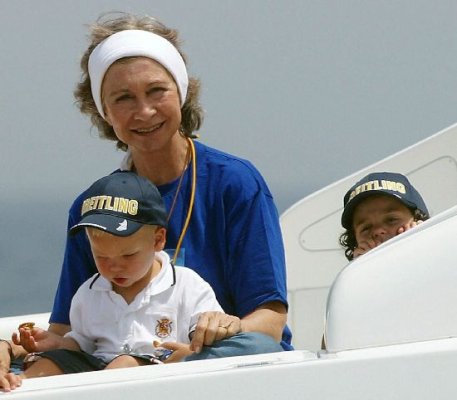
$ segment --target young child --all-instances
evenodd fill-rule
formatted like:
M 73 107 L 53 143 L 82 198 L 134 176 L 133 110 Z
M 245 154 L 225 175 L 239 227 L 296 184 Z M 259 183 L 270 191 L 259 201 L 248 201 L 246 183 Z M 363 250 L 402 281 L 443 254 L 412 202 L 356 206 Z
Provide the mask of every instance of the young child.
M 347 229 L 340 237 L 339 242 L 345 249 L 345 254 L 348 260 L 353 260 L 391 238 L 408 230 L 425 220 L 429 218 L 428 210 L 421 196 L 404 175 L 390 172 L 369 173 L 350 188 L 344 196 L 344 207 L 341 219 L 342 226 Z M 324 337 L 322 337 L 321 348 L 326 349 Z
M 32 362 L 19 379 L 32 377 L 152 364 L 157 362 L 156 343 L 165 342 L 175 342 L 171 347 L 174 351 L 167 361 L 177 361 L 192 353 L 189 339 L 200 317 L 207 312 L 223 312 L 211 287 L 195 272 L 187 268 L 172 265 L 168 256 L 163 250 L 166 237 L 167 216 L 161 196 L 157 189 L 150 181 L 131 172 L 119 172 L 105 177 L 95 182 L 85 193 L 81 221 L 69 229 L 71 235 L 85 228 L 88 236 L 98 272 L 81 286 L 72 300 L 70 316 L 72 330 L 63 337 L 38 328 L 20 329 L 20 337 L 13 333 L 13 340 L 22 344 L 27 351 L 40 351 L 28 359 Z M 214 333 L 217 340 L 234 334 L 226 326 Z M 10 375 L 12 389 L 20 384 Z M 233 322 L 230 318 L 239 318 L 226 315 L 228 326 Z
M 404 175 L 390 172 L 370 173 L 356 183 L 344 196 L 344 208 L 341 220 L 342 226 L 347 229 L 340 237 L 340 243 L 345 249 L 345 255 L 349 261 L 367 252 L 389 239 L 410 229 L 425 220 L 429 218 L 429 212 L 421 196 Z

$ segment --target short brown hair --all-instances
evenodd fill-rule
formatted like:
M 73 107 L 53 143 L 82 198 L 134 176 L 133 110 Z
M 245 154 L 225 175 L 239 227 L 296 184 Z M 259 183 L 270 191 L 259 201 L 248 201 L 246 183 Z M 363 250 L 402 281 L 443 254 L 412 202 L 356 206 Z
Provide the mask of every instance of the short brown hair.
M 81 80 L 77 85 L 74 94 L 78 106 L 81 112 L 89 116 L 93 125 L 98 128 L 100 137 L 117 142 L 117 147 L 123 150 L 127 150 L 127 145 L 118 139 L 112 127 L 102 118 L 98 112 L 92 95 L 90 78 L 88 71 L 88 64 L 89 56 L 97 45 L 108 37 L 117 32 L 130 29 L 135 29 L 149 31 L 154 33 L 163 37 L 173 44 L 186 62 L 186 58 L 180 48 L 180 44 L 177 30 L 169 28 L 153 17 L 147 16 L 140 16 L 124 13 L 109 13 L 103 15 L 97 19 L 96 23 L 90 26 L 90 44 L 81 59 L 80 65 L 82 72 Z M 200 86 L 200 80 L 195 78 L 189 78 L 189 85 L 186 100 L 181 109 L 182 116 L 180 130 L 182 134 L 188 137 L 195 137 L 194 132 L 199 129 L 203 121 L 203 110 L 199 102 Z

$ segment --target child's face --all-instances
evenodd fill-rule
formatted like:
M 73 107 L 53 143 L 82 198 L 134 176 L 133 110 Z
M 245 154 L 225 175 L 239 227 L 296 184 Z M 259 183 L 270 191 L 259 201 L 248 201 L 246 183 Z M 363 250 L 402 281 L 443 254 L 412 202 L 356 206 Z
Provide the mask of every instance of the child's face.
M 165 242 L 165 229 L 160 227 L 144 226 L 132 235 L 125 237 L 120 237 L 109 234 L 97 234 L 88 229 L 88 235 L 92 251 L 97 268 L 100 274 L 112 283 L 114 292 L 124 292 L 126 288 L 130 288 L 137 293 L 147 286 L 151 279 L 158 271 L 154 271 L 154 262 L 158 263 L 155 259 L 155 252 L 162 250 Z M 160 263 L 155 267 L 160 271 Z
M 402 232 L 401 228 L 406 226 L 413 221 L 413 213 L 403 203 L 391 196 L 379 195 L 373 195 L 362 201 L 356 208 L 353 215 L 353 228 L 356 240 L 358 245 L 364 242 L 373 242 L 378 245 Z

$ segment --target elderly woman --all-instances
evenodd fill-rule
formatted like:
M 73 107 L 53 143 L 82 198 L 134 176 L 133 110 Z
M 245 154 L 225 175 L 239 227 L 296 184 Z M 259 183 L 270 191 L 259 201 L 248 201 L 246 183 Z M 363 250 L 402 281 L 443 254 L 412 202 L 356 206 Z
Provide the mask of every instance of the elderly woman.
M 233 348 L 229 339 L 223 340 L 221 346 L 212 346 L 210 355 L 204 352 L 205 345 L 214 344 L 223 313 L 215 313 L 197 326 L 192 347 L 201 357 L 246 354 L 247 348 L 252 352 L 276 351 L 275 345 L 280 342 L 283 349 L 290 349 L 290 333 L 286 325 L 287 309 L 284 252 L 277 211 L 271 194 L 262 176 L 250 162 L 193 141 L 202 122 L 202 110 L 199 104 L 199 80 L 188 78 L 185 59 L 179 48 L 177 31 L 166 27 L 154 18 L 120 14 L 113 17 L 106 15 L 92 26 L 91 42 L 81 61 L 82 79 L 74 93 L 82 113 L 89 115 L 102 137 L 116 142 L 118 148 L 126 152 L 121 169 L 133 171 L 149 179 L 158 187 L 167 207 L 169 224 L 166 247 L 176 263 L 192 268 L 211 284 L 224 311 L 233 316 L 227 337 L 232 336 Z M 63 335 L 69 330 L 69 309 L 72 297 L 82 282 L 95 273 L 96 269 L 87 238 L 81 234 L 67 240 L 64 262 L 48 329 Z M 75 225 L 80 217 L 83 192 L 74 202 L 69 213 L 69 226 Z M 242 352 L 236 351 L 241 341 Z

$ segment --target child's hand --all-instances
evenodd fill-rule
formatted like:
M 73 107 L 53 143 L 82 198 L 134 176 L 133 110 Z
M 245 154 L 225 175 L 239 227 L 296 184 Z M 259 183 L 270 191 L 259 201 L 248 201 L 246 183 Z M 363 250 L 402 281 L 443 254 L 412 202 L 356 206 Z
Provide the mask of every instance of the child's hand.
M 359 243 L 357 247 L 353 251 L 353 259 L 354 259 L 366 253 L 370 250 L 380 245 L 383 241 L 377 241 L 370 239 Z M 397 231 L 395 236 L 405 232 L 415 227 L 423 222 L 422 220 L 416 220 L 412 219 L 404 225 L 400 226 Z
M 31 329 L 19 328 L 19 336 L 15 331 L 12 336 L 12 341 L 17 345 L 22 345 L 27 352 L 37 352 L 49 350 L 54 349 L 59 347 L 62 342 L 63 337 L 56 334 L 40 328 L 34 327 Z
M 2 388 L 4 392 L 10 392 L 10 391 L 15 389 L 20 386 L 21 386 L 22 382 L 22 380 L 20 376 L 13 373 L 5 373 L 4 375 L 0 375 L 0 388 Z
M 422 220 L 411 220 L 410 222 L 400 227 L 397 232 L 397 235 L 405 232 L 409 230 L 410 229 L 415 227 L 423 222 Z
M 185 357 L 193 353 L 193 351 L 189 349 L 191 345 L 177 342 L 169 342 L 159 343 L 154 342 L 154 347 L 162 347 L 174 351 L 167 359 L 162 362 L 167 363 L 171 363 L 180 361 Z
M 216 341 L 224 338 L 233 336 L 241 331 L 241 321 L 238 317 L 226 314 L 222 312 L 215 311 L 213 312 L 206 312 L 201 314 L 198 321 L 191 340 L 190 349 L 198 354 L 204 345 L 208 346 L 212 344 Z
M 358 245 L 353 251 L 353 259 L 354 259 L 366 253 L 370 250 L 380 245 L 382 242 L 369 239 L 369 240 L 358 243 Z

